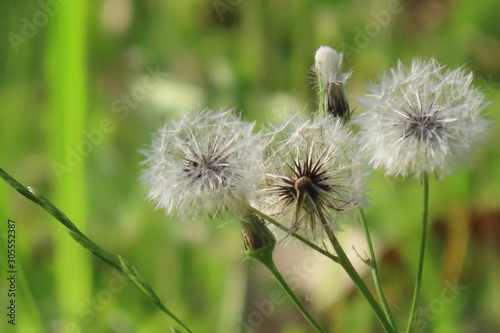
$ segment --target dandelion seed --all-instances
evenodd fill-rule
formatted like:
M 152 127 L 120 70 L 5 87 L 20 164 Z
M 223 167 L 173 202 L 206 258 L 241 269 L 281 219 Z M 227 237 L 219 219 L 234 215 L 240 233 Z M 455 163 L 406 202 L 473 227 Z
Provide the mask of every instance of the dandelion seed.
M 336 117 L 344 117 L 348 119 L 350 115 L 349 106 L 344 90 L 344 86 L 352 73 L 353 72 L 344 72 L 342 69 L 343 54 L 338 52 L 331 48 L 326 46 L 321 46 L 317 51 L 315 57 L 315 63 L 314 70 L 318 78 L 318 87 L 320 99 L 320 109 L 325 110 L 330 114 Z
M 439 177 L 451 172 L 461 163 L 466 162 L 470 148 L 482 139 L 489 123 L 481 117 L 480 113 L 487 104 L 482 93 L 472 86 L 472 73 L 467 73 L 461 68 L 454 70 L 448 70 L 433 60 L 414 60 L 409 70 L 401 63 L 388 74 L 383 75 L 380 83 L 370 87 L 371 93 L 361 101 L 367 108 L 366 112 L 360 114 L 356 121 L 362 128 L 360 139 L 362 148 L 369 157 L 371 164 L 376 168 L 384 167 L 387 174 L 394 175 L 420 177 L 425 173 L 434 173 Z
M 143 171 L 141 179 L 150 186 L 148 198 L 156 203 L 158 208 L 164 208 L 167 214 L 176 213 L 180 215 L 192 216 L 202 212 L 217 214 L 227 210 L 235 211 L 239 209 L 241 201 L 248 201 L 253 198 L 262 179 L 262 154 L 265 144 L 258 136 L 252 133 L 254 124 L 244 122 L 230 111 L 216 112 L 206 110 L 194 117 L 186 116 L 179 121 L 166 126 L 155 134 L 151 149 L 145 152 L 147 158 L 143 163 L 146 167 Z
M 354 145 L 350 131 L 344 126 L 342 121 L 329 115 L 317 115 L 311 119 L 304 119 L 300 117 L 292 118 L 282 129 L 278 130 L 277 137 L 284 136 L 282 140 L 275 142 L 274 148 L 265 163 L 266 173 L 266 186 L 263 191 L 264 197 L 264 211 L 295 230 L 306 229 L 305 234 L 314 237 L 320 235 L 322 221 L 327 221 L 334 229 L 338 229 L 336 223 L 341 215 L 361 204 L 359 163 L 353 158 L 353 151 Z

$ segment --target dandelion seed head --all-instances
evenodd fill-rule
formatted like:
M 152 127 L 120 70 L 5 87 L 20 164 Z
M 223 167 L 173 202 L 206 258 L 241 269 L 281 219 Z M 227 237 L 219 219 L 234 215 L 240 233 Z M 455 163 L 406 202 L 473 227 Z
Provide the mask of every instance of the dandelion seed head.
M 420 177 L 425 173 L 434 173 L 439 177 L 450 173 L 460 164 L 468 161 L 468 154 L 471 147 L 482 140 L 489 122 L 483 119 L 480 114 L 486 105 L 483 94 L 472 86 L 473 73 L 467 73 L 461 68 L 453 70 L 446 69 L 433 60 L 414 60 L 409 69 L 400 62 L 397 67 L 381 77 L 380 83 L 370 86 L 370 94 L 361 100 L 368 110 L 358 116 L 356 121 L 361 127 L 360 140 L 362 148 L 375 168 L 385 168 L 387 174 L 394 175 Z
M 316 51 L 315 58 L 315 69 L 325 86 L 329 82 L 334 82 L 338 84 L 342 83 L 345 84 L 353 72 L 344 72 L 342 68 L 343 54 L 327 46 L 322 46 Z
M 252 133 L 254 124 L 243 121 L 231 111 L 217 112 L 206 110 L 195 116 L 189 114 L 180 120 L 166 126 L 155 133 L 151 148 L 144 152 L 147 158 L 143 163 L 145 167 L 140 178 L 150 187 L 148 198 L 156 203 L 158 208 L 164 208 L 167 214 L 176 214 L 186 216 L 192 216 L 200 213 L 217 214 L 227 210 L 236 211 L 240 208 L 240 202 L 252 200 L 262 179 L 262 170 L 264 142 L 258 135 Z
M 353 178 L 361 175 L 357 170 L 361 166 L 354 157 L 354 141 L 350 132 L 341 119 L 328 115 L 316 115 L 312 118 L 308 119 L 297 116 L 290 119 L 283 126 L 278 129 L 265 163 L 266 177 L 266 184 L 262 192 L 263 196 L 263 211 L 292 229 L 302 231 L 305 236 L 319 237 L 322 233 L 322 218 L 337 231 L 339 219 L 361 203 L 362 180 Z

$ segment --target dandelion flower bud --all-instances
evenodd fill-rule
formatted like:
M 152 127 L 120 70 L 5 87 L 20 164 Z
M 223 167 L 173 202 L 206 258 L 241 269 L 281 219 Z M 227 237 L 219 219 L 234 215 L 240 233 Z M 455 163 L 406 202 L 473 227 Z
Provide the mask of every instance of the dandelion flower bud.
M 204 111 L 195 117 L 187 116 L 160 129 L 154 136 L 151 149 L 145 152 L 147 159 L 142 163 L 147 167 L 143 170 L 141 179 L 150 187 L 148 198 L 156 203 L 158 208 L 164 208 L 166 213 L 192 216 L 202 212 L 210 214 L 217 214 L 227 210 L 237 212 L 242 201 L 246 202 L 252 199 L 262 178 L 262 154 L 265 144 L 257 135 L 252 133 L 253 123 L 244 122 L 230 111 L 217 112 Z
M 249 213 L 244 216 L 240 222 L 245 251 L 248 257 L 254 259 L 261 261 L 272 260 L 272 253 L 274 250 L 276 244 L 276 240 L 274 236 L 259 217 L 251 213 Z
M 336 224 L 343 213 L 349 212 L 352 208 L 361 204 L 362 193 L 360 165 L 355 158 L 354 141 L 349 131 L 341 119 L 328 115 L 317 115 L 310 119 L 306 119 L 299 117 L 292 118 L 279 132 L 275 137 L 283 137 L 282 141 L 275 142 L 265 163 L 266 173 L 266 186 L 263 191 L 264 197 L 264 212 L 274 217 L 282 223 L 289 224 L 290 228 L 304 231 L 304 235 L 316 237 L 321 233 L 322 225 L 325 221 L 334 229 L 338 229 Z
M 413 60 L 411 68 L 407 68 L 401 63 L 389 73 L 383 75 L 380 83 L 370 86 L 371 93 L 361 100 L 368 109 L 357 118 L 357 122 L 362 128 L 360 139 L 362 148 L 375 168 L 384 167 L 388 175 L 412 176 L 417 178 L 427 173 L 435 173 L 438 177 L 451 172 L 462 162 L 466 161 L 471 147 L 482 139 L 489 122 L 479 115 L 486 105 L 483 94 L 472 86 L 473 73 L 467 73 L 461 68 L 454 70 L 448 70 L 433 60 Z
M 351 74 L 351 72 L 344 72 L 342 69 L 343 54 L 338 52 L 331 48 L 326 46 L 321 46 L 316 52 L 314 69 L 318 79 L 318 87 L 320 99 L 320 109 L 336 117 L 341 117 L 348 119 L 350 115 L 348 102 L 344 90 L 344 86 Z

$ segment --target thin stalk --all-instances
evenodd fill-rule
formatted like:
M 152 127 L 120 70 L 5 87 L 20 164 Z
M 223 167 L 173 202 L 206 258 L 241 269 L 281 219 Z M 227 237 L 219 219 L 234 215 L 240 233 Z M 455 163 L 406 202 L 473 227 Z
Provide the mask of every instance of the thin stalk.
M 368 288 L 355 269 L 340 244 L 333 231 L 328 224 L 323 214 L 319 214 L 323 227 L 333 247 L 337 254 L 340 264 L 349 276 L 358 289 L 368 302 L 372 308 L 378 320 L 386 332 L 396 332 L 386 317 L 384 312 L 369 290 Z
M 33 188 L 24 186 L 0 168 L 0 176 L 7 183 L 25 197 L 41 207 L 49 213 L 66 227 L 71 235 L 78 243 L 104 262 L 117 270 L 148 298 L 155 305 L 189 333 L 193 332 L 169 310 L 165 307 L 148 283 L 144 281 L 135 268 L 122 258 L 118 256 L 120 263 L 115 260 L 91 240 L 83 234 L 67 216 L 44 196 Z
M 276 238 L 267 227 L 262 220 L 260 216 L 252 212 L 249 213 L 241 220 L 240 224 L 242 231 L 243 241 L 247 257 L 256 260 L 268 268 L 283 289 L 293 302 L 297 308 L 311 325 L 317 332 L 324 333 L 324 331 L 308 312 L 288 285 L 285 280 L 279 272 L 274 263 L 273 254 L 276 244 Z
M 289 228 L 284 226 L 275 220 L 258 210 L 251 206 L 248 206 L 250 211 L 251 211 L 260 217 L 266 220 L 280 229 L 286 232 L 295 238 L 311 248 L 324 255 L 338 264 L 338 260 L 337 256 L 333 255 L 327 251 L 317 246 L 303 237 L 295 233 L 296 232 L 291 233 Z
M 367 243 L 370 256 L 370 263 L 369 265 L 371 269 L 374 282 L 379 299 L 381 303 L 386 316 L 390 323 L 393 329 L 397 332 L 397 328 L 394 321 L 393 317 L 380 284 L 377 262 L 368 226 L 364 212 L 361 208 L 360 211 L 361 219 Z
M 293 302 L 297 308 L 311 325 L 315 328 L 317 332 L 323 333 L 325 332 L 308 312 L 294 293 L 288 285 L 274 264 L 273 260 L 262 260 L 261 263 L 265 265 L 273 275 L 274 277 L 283 289 Z
M 377 318 L 386 332 L 398 332 L 393 329 L 386 317 L 382 309 L 373 296 L 364 282 L 351 264 L 347 256 L 336 239 L 336 238 L 329 226 L 326 224 L 328 230 L 326 231 L 330 240 L 335 239 L 335 246 L 333 241 L 332 244 L 337 252 L 337 256 L 333 255 L 313 244 L 301 236 L 295 233 L 291 233 L 290 235 L 315 250 L 331 259 L 335 262 L 340 264 L 348 274 L 357 287 L 358 289 L 368 302 L 374 311 Z M 290 233 L 290 230 L 275 220 L 249 205 L 250 210 L 262 218 L 286 232 Z M 326 222 L 323 217 L 321 221 Z
M 423 272 L 424 259 L 426 244 L 427 233 L 428 217 L 429 188 L 429 179 L 428 174 L 424 174 L 423 181 L 424 188 L 424 192 L 422 224 L 422 233 L 420 247 L 419 260 L 416 280 L 412 304 L 411 308 L 410 317 L 408 323 L 407 332 L 411 333 L 414 329 L 420 290 L 421 283 Z

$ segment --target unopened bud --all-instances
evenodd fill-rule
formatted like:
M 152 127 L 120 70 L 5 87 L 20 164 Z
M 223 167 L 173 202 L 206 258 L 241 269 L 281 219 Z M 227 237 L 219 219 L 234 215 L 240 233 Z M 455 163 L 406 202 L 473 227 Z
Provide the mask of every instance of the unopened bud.
M 318 78 L 318 85 L 320 100 L 320 108 L 335 117 L 342 117 L 347 120 L 350 116 L 349 106 L 344 91 L 344 86 L 351 74 L 351 72 L 344 72 L 342 69 L 343 54 L 327 46 L 321 46 L 317 51 L 315 57 L 315 72 Z
M 272 258 L 272 253 L 276 244 L 276 239 L 272 233 L 258 216 L 252 213 L 248 213 L 240 222 L 245 250 L 246 254 L 251 258 L 256 259 L 260 261 Z

